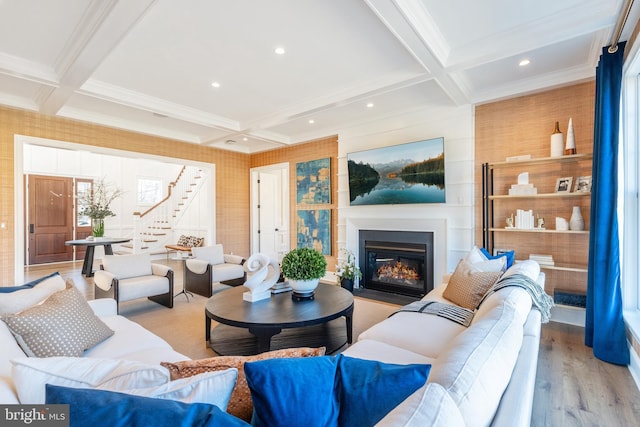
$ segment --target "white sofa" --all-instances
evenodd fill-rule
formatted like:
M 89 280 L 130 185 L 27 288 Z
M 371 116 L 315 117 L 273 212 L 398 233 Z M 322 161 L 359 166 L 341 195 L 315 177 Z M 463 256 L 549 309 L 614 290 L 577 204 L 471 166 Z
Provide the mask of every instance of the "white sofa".
M 88 302 L 94 312 L 108 327 L 114 331 L 113 335 L 85 352 L 83 356 L 100 359 L 112 359 L 136 361 L 152 365 L 158 365 L 162 362 L 188 360 L 189 358 L 173 350 L 167 342 L 137 324 L 117 314 L 117 308 L 116 301 L 112 299 L 101 299 Z M 27 357 L 12 335 L 8 327 L 4 322 L 0 321 L 0 371 L 0 403 L 7 404 L 20 404 L 12 375 L 12 359 Z
M 421 363 L 433 364 L 427 384 L 399 405 L 380 422 L 379 426 L 470 426 L 521 427 L 530 426 L 541 326 L 541 313 L 532 306 L 532 298 L 526 290 L 518 287 L 506 287 L 488 296 L 481 304 L 468 328 L 439 316 L 412 312 L 398 312 L 359 335 L 356 343 L 343 352 L 348 356 L 398 364 Z M 424 297 L 423 301 L 451 302 L 442 296 L 448 284 L 443 283 Z M 535 261 L 525 261 L 537 277 L 536 282 L 544 289 L 544 275 Z

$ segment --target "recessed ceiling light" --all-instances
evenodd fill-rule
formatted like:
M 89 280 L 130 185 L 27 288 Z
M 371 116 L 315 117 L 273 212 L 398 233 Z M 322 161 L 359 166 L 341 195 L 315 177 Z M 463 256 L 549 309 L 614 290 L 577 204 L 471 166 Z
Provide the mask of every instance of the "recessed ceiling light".
M 524 59 L 519 62 L 519 66 L 524 67 L 522 66 L 526 66 L 530 64 L 530 60 L 528 59 Z
M 243 137 L 243 141 L 245 142 L 249 140 L 248 139 L 247 137 Z
M 211 86 L 215 88 L 219 88 L 220 87 L 220 83 L 216 81 L 215 81 L 211 83 Z
M 374 107 L 374 103 L 370 102 L 366 104 L 367 109 L 368 108 L 372 108 Z
M 286 51 L 285 50 L 283 47 L 276 47 L 274 50 L 274 52 L 278 55 L 284 55 Z
M 309 120 L 308 121 L 309 124 L 314 124 L 315 122 L 315 120 L 313 119 L 311 119 Z

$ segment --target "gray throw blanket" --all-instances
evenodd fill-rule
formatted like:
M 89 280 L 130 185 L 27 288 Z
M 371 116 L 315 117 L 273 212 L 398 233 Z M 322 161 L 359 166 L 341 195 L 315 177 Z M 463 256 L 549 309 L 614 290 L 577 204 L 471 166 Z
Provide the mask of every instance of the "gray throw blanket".
M 542 319 L 542 323 L 548 323 L 550 319 L 550 311 L 554 304 L 552 297 L 545 293 L 544 289 L 538 284 L 526 275 L 518 274 L 513 274 L 511 276 L 500 278 L 493 287 L 483 298 L 481 302 L 494 292 L 509 286 L 516 286 L 524 289 L 530 294 L 532 301 L 536 308 L 540 311 Z
M 417 312 L 421 313 L 432 314 L 443 317 L 462 325 L 468 327 L 472 320 L 475 313 L 474 311 L 455 305 L 432 301 L 416 301 L 402 307 L 388 317 L 400 312 Z

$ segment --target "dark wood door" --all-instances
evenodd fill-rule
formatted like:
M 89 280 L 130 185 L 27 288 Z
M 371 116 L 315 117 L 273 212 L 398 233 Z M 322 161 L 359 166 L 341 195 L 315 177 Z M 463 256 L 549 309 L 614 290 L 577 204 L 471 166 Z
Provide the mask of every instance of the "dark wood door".
M 71 261 L 73 257 L 73 247 L 65 245 L 66 240 L 73 240 L 73 227 L 74 223 L 73 206 L 73 178 L 32 175 L 29 175 L 27 185 L 28 199 L 28 220 L 27 224 L 28 254 L 29 264 L 38 264 L 52 262 Z

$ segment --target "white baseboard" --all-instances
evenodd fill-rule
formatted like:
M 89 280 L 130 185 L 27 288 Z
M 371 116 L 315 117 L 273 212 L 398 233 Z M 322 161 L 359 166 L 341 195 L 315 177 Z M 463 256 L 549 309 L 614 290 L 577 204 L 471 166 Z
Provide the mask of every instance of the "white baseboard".
M 628 367 L 632 377 L 634 380 L 639 390 L 640 390 L 640 359 L 636 353 L 630 343 L 628 343 L 630 350 L 630 363 Z
M 574 325 L 584 327 L 585 323 L 586 310 L 583 308 L 575 307 L 564 305 L 555 305 L 551 310 L 551 321 L 556 322 Z

